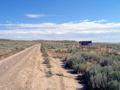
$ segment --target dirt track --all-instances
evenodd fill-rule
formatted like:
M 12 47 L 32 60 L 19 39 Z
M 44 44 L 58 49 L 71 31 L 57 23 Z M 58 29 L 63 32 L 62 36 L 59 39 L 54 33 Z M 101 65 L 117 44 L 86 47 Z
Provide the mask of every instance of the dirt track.
M 77 82 L 72 75 L 66 72 L 61 66 L 60 61 L 54 60 L 55 59 L 51 58 L 50 57 L 51 61 L 52 68 L 49 69 L 43 62 L 44 61 L 42 56 L 41 55 L 40 49 L 40 45 L 35 45 L 22 51 L 1 61 L 0 62 L 0 90 L 75 90 L 79 87 Z M 48 75 L 48 71 L 51 71 L 53 75 L 49 77 Z M 62 75 L 62 76 L 60 75 L 61 73 Z

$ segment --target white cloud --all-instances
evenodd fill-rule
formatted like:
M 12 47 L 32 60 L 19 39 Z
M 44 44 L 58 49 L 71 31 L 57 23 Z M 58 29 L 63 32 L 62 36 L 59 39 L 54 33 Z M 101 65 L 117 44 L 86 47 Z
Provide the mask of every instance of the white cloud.
M 58 23 L 47 23 L 31 24 L 23 24 L 25 23 L 21 24 L 0 24 L 0 35 L 5 35 L 3 36 L 10 35 L 15 35 L 20 37 L 21 36 L 22 38 L 26 38 L 27 35 L 31 40 L 32 36 L 36 37 L 36 39 L 41 36 L 44 35 L 48 35 L 46 36 L 52 35 L 49 37 L 45 37 L 45 39 L 49 39 L 51 37 L 55 37 L 52 39 L 56 39 L 59 35 L 60 36 L 63 38 L 67 39 L 65 35 L 64 37 L 65 34 L 68 35 L 68 36 L 73 34 L 74 35 L 78 34 L 82 35 L 80 34 L 86 35 L 84 34 L 89 34 L 89 36 L 85 38 L 89 38 L 91 34 L 97 34 L 95 35 L 103 34 L 107 34 L 107 35 L 112 33 L 115 34 L 120 34 L 120 22 L 109 22 L 105 20 L 89 21 L 91 20 L 82 20 L 84 21 L 77 22 L 73 23 L 75 22 L 69 22 L 57 24 Z M 79 35 L 78 38 L 75 39 L 78 39 L 81 37 Z M 72 39 L 72 36 L 71 37 Z
M 44 14 L 26 14 L 25 16 L 29 18 L 39 18 L 46 17 L 46 15 Z
M 52 23 L 47 23 L 31 24 L 0 24 L 0 27 L 3 27 L 9 30 L 13 31 L 13 30 L 17 31 L 21 31 L 24 30 L 22 31 L 27 32 L 29 33 L 30 31 L 37 32 L 35 31 L 40 32 L 38 31 L 42 32 L 40 31 L 45 32 L 51 32 L 56 34 L 57 33 L 62 33 L 60 34 L 64 33 L 62 34 L 67 33 L 103 33 L 116 32 L 120 32 L 120 23 L 115 23 L 111 22 L 113 23 L 108 22 L 104 23 L 101 23 L 100 19 L 99 21 L 84 21 L 76 23 L 70 22 L 60 24 Z M 25 30 L 27 31 L 24 31 Z

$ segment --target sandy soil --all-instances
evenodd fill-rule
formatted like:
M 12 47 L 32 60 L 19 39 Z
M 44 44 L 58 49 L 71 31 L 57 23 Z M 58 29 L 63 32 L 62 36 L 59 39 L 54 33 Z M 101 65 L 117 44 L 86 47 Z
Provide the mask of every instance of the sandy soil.
M 44 61 L 40 51 L 40 45 L 35 45 L 33 46 L 28 48 L 20 52 L 5 59 L 1 61 L 0 62 L 0 90 L 75 90 L 79 87 L 83 88 L 82 87 L 81 85 L 80 87 L 78 83 L 72 75 L 68 73 L 62 68 L 61 63 L 59 60 L 56 60 L 50 57 L 51 61 L 50 62 L 52 66 L 51 68 L 46 68 L 48 67 L 44 64 L 43 63 Z M 53 73 L 52 74 L 50 77 L 49 75 L 49 71 Z

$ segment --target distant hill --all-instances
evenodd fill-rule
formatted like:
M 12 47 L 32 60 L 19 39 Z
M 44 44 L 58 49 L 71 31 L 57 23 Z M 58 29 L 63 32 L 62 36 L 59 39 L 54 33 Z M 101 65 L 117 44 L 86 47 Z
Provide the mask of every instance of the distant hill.
M 0 39 L 0 41 L 11 41 L 13 40 L 7 39 Z

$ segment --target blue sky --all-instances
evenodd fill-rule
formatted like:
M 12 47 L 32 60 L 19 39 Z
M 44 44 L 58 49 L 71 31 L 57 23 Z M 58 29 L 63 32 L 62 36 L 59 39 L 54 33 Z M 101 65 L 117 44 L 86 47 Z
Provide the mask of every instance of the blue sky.
M 61 40 L 65 39 L 70 40 L 92 40 L 98 42 L 120 42 L 120 9 L 120 0 L 0 0 L 0 38 L 13 39 L 24 39 L 28 40 L 35 39 L 44 39 Z

